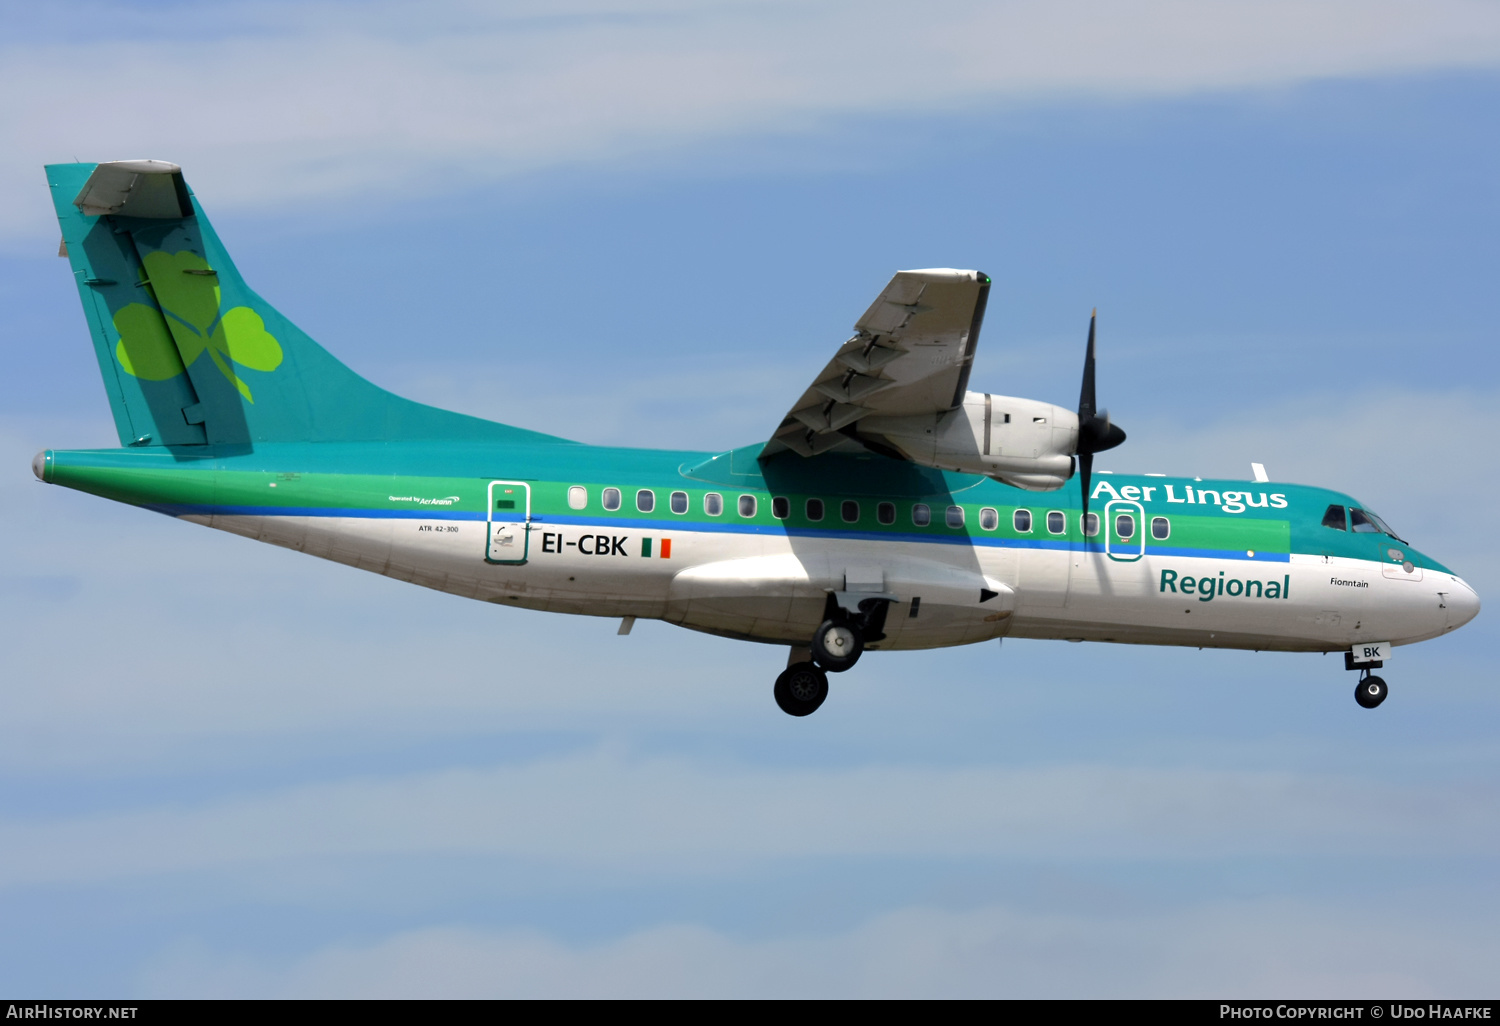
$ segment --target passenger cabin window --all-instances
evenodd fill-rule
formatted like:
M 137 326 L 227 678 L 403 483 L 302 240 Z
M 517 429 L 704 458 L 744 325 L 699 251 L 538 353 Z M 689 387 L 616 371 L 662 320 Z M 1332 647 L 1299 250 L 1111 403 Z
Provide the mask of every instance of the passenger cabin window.
M 889 502 L 882 502 L 877 505 L 877 519 L 880 524 L 885 525 L 889 525 L 894 524 L 896 517 L 896 509 L 894 504 Z
M 757 505 L 757 501 L 754 495 L 740 495 L 738 501 L 738 509 L 739 515 L 745 518 L 751 518 L 756 515 Z
M 1100 520 L 1098 514 L 1094 513 L 1089 513 L 1084 520 L 1083 525 L 1085 537 L 1095 537 L 1099 534 L 1100 526 Z
M 788 519 L 790 510 L 789 501 L 786 497 L 774 497 L 772 510 L 773 516 L 778 519 Z
M 998 526 L 998 511 L 992 508 L 987 507 L 980 510 L 980 528 L 986 531 L 994 531 Z
M 723 497 L 718 493 L 710 492 L 705 494 L 704 499 L 704 510 L 707 515 L 712 516 L 718 516 L 722 514 L 723 510 Z
M 1013 514 L 1013 526 L 1015 531 L 1019 533 L 1029 533 L 1032 529 L 1032 515 L 1029 510 L 1021 509 L 1017 509 Z M 981 526 L 983 526 L 983 515 L 981 518 Z
M 573 509 L 578 510 L 584 509 L 587 505 L 587 491 L 585 487 L 581 486 L 572 486 L 568 488 L 567 497 L 568 506 Z
M 642 489 L 637 492 L 636 499 L 636 503 L 638 511 L 645 512 L 651 512 L 654 510 L 655 498 L 653 491 L 646 489 Z
M 928 526 L 931 521 L 931 511 L 929 505 L 917 503 L 912 506 L 912 520 L 914 525 L 922 527 Z
M 806 501 L 806 516 L 809 521 L 816 522 L 823 520 L 825 513 L 825 509 L 823 500 L 816 498 L 811 498 Z
M 1170 525 L 1168 519 L 1164 517 L 1153 517 L 1151 523 L 1151 533 L 1154 540 L 1163 541 L 1168 539 L 1170 535 Z
M 1329 528 L 1340 530 L 1347 530 L 1344 507 L 1337 505 L 1329 505 L 1322 519 L 1322 525 Z
M 848 500 L 844 500 L 841 504 L 840 510 L 842 521 L 849 523 L 854 523 L 858 521 L 860 516 L 860 509 L 858 501 Z
M 616 511 L 621 508 L 622 498 L 621 489 L 611 487 L 603 489 L 602 496 L 602 504 L 604 509 L 608 511 Z
M 964 526 L 965 520 L 965 514 L 963 508 L 955 505 L 950 505 L 945 512 L 945 522 L 947 526 L 952 529 L 960 529 Z
M 686 492 L 680 491 L 675 491 L 670 494 L 669 505 L 672 513 L 681 515 L 687 513 L 689 506 L 689 498 Z
M 1066 523 L 1065 514 L 1060 511 L 1052 511 L 1047 514 L 1047 528 L 1049 533 L 1057 535 L 1063 534 L 1066 529 Z
M 1117 516 L 1115 524 L 1115 529 L 1118 536 L 1122 539 L 1128 539 L 1132 538 L 1135 532 L 1135 522 L 1133 516 L 1126 514 L 1121 514 Z

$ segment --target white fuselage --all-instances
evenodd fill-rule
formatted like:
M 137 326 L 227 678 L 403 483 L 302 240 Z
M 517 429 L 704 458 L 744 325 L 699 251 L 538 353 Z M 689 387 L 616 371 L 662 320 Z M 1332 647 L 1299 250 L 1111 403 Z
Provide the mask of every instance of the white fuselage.
M 973 643 L 1004 636 L 1293 651 L 1333 651 L 1363 642 L 1411 643 L 1440 635 L 1472 619 L 1479 599 L 1461 579 L 1443 572 L 1395 576 L 1379 562 L 1298 554 L 1270 561 L 1146 555 L 1132 562 L 1118 561 L 1101 552 L 1013 547 L 1000 542 L 953 544 L 728 533 L 692 526 L 653 534 L 659 539 L 652 557 L 639 556 L 640 530 L 602 517 L 597 524 L 532 524 L 524 565 L 495 565 L 485 560 L 487 524 L 481 521 L 393 519 L 328 516 L 186 515 L 185 519 L 464 597 L 534 609 L 595 616 L 657 618 L 700 631 L 771 643 L 803 645 L 822 620 L 830 592 L 890 596 L 884 639 L 871 648 L 914 649 Z M 1216 584 L 1184 595 L 1171 584 L 1187 576 Z M 660 557 L 662 536 L 670 541 L 668 557 Z

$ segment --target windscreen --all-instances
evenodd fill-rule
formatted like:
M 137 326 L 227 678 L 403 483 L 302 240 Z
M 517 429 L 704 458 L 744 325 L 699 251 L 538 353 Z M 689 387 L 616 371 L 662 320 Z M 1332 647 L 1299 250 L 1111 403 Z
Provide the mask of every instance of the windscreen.
M 1400 540 L 1393 530 L 1380 518 L 1371 511 L 1355 508 L 1350 508 L 1350 523 L 1353 531 L 1360 533 L 1378 533 L 1385 534 Z

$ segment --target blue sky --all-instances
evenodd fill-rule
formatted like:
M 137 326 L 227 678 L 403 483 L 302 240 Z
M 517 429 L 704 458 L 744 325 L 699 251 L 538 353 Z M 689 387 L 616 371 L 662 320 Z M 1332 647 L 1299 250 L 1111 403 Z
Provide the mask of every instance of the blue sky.
M 1276 477 L 1350 490 L 1491 597 L 1500 571 L 1480 528 L 1497 498 L 1487 441 L 1499 391 L 1489 308 L 1498 261 L 1500 15 L 1484 4 L 959 5 L 915 28 L 895 5 L 661 4 L 438 6 L 421 22 L 388 5 L 184 5 L 162 20 L 121 5 L 2 6 L 0 316 L 9 373 L 0 378 L 0 645 L 0 990 L 47 995 L 836 994 L 1465 996 L 1490 993 L 1497 955 L 1500 766 L 1488 612 L 1457 635 L 1397 653 L 1381 710 L 1359 710 L 1336 658 L 1019 642 L 865 659 L 814 718 L 792 722 L 769 701 L 780 654 L 645 622 L 620 639 L 613 623 L 483 607 L 32 482 L 33 451 L 114 443 L 73 285 L 56 253 L 42 162 L 148 156 L 179 161 L 250 283 L 354 368 L 403 394 L 591 442 L 718 449 L 762 440 L 896 267 L 978 266 L 996 279 L 973 382 L 982 389 L 1072 404 L 1089 308 L 1101 308 L 1101 397 L 1132 435 L 1105 469 L 1242 476 L 1257 459 Z

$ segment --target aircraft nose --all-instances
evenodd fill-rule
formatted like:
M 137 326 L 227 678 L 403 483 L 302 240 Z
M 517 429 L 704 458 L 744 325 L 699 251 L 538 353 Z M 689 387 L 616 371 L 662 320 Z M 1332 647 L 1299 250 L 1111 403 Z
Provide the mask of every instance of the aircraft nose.
M 1476 592 L 1464 581 L 1455 577 L 1451 586 L 1447 589 L 1443 599 L 1450 630 L 1465 625 L 1478 614 L 1481 604 Z

